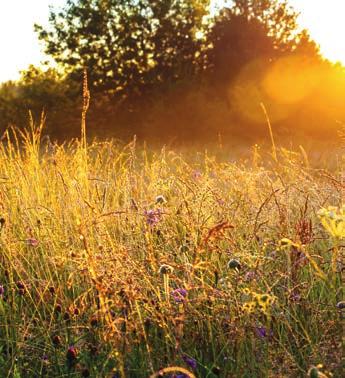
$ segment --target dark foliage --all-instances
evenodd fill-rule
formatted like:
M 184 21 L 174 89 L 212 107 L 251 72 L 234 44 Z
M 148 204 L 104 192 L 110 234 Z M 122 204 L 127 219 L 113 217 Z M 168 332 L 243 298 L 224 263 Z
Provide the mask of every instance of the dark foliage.
M 39 38 L 44 42 L 46 51 L 58 63 L 59 71 L 51 69 L 46 72 L 34 67 L 29 68 L 18 83 L 9 82 L 0 86 L 0 127 L 2 131 L 11 123 L 21 128 L 28 123 L 28 109 L 37 120 L 43 110 L 47 113 L 47 133 L 62 139 L 79 135 L 83 70 L 87 68 L 91 97 L 91 106 L 88 113 L 88 135 L 126 138 L 136 134 L 140 137 L 162 139 L 217 139 L 219 135 L 258 136 L 267 135 L 266 119 L 259 104 L 264 103 L 276 131 L 291 135 L 297 131 L 324 135 L 345 118 L 339 99 L 345 91 L 344 73 L 341 67 L 335 67 L 321 59 L 317 46 L 305 30 L 299 31 L 297 27 L 297 14 L 286 1 L 270 0 L 236 0 L 213 18 L 209 15 L 209 0 L 180 1 L 164 0 L 69 0 L 63 9 L 51 9 L 49 29 L 35 25 Z M 273 70 L 278 78 L 285 75 L 287 80 L 277 84 L 276 92 L 286 92 L 286 98 L 293 91 L 292 80 L 296 82 L 296 93 L 308 83 L 308 90 L 294 104 L 282 102 L 267 92 L 265 86 L 266 75 Z M 312 86 L 304 79 L 309 76 L 314 81 L 316 69 L 319 77 Z
M 46 30 L 36 24 L 39 38 L 45 42 L 47 52 L 75 78 L 80 78 L 84 68 L 88 69 L 90 86 L 93 91 L 104 93 L 118 100 L 130 97 L 135 98 L 140 95 L 148 95 L 157 90 L 163 90 L 173 83 L 189 78 L 197 74 L 201 67 L 201 59 L 202 41 L 196 37 L 196 32 L 203 29 L 202 19 L 207 13 L 208 0 L 180 1 L 162 0 L 69 0 L 66 7 L 58 12 L 50 11 L 50 29 Z
M 54 69 L 49 69 L 45 71 L 31 65 L 27 70 L 22 72 L 21 78 L 19 82 L 7 82 L 0 86 L 0 128 L 2 132 L 10 125 L 14 125 L 20 128 L 27 127 L 30 117 L 29 113 L 30 111 L 34 122 L 38 122 L 43 112 L 46 116 L 46 125 L 50 134 L 56 137 L 60 135 L 69 136 L 75 136 L 79 126 L 79 120 L 80 108 L 79 101 L 80 85 L 74 81 L 66 79 L 65 76 L 59 73 Z

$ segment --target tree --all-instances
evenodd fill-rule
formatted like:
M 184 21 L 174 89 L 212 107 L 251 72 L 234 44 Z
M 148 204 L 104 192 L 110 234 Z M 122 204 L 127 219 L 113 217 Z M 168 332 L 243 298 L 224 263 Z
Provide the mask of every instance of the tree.
M 52 136 L 57 137 L 61 134 L 68 135 L 76 135 L 75 125 L 79 125 L 79 111 L 77 105 L 78 103 L 79 91 L 78 85 L 72 81 L 67 79 L 64 75 L 51 68 L 45 71 L 40 68 L 30 65 L 27 70 L 22 71 L 20 79 L 16 82 L 10 81 L 5 83 L 0 86 L 0 131 L 3 132 L 9 125 L 13 124 L 20 128 L 24 128 L 28 125 L 29 119 L 28 111 L 30 111 L 34 121 L 39 121 L 43 112 L 47 115 L 46 122 L 46 129 Z
M 227 85 L 243 66 L 256 59 L 263 59 L 268 64 L 280 56 L 290 53 L 299 48 L 300 41 L 304 52 L 307 51 L 311 54 L 318 54 L 316 45 L 311 42 L 306 30 L 298 31 L 297 18 L 298 14 L 291 8 L 286 0 L 233 0 L 231 6 L 224 8 L 216 18 L 209 37 L 213 47 L 208 52 L 208 62 L 212 80 L 221 85 Z
M 39 38 L 45 43 L 46 53 L 52 57 L 75 77 L 80 77 L 84 68 L 88 69 L 90 84 L 94 91 L 105 92 L 112 97 L 121 98 L 133 97 L 154 91 L 158 87 L 195 75 L 200 68 L 200 52 L 202 40 L 197 38 L 197 32 L 203 28 L 203 19 L 207 12 L 209 0 L 183 0 L 179 1 L 167 0 L 68 0 L 66 7 L 59 11 L 50 9 L 50 26 L 48 30 L 36 25 Z

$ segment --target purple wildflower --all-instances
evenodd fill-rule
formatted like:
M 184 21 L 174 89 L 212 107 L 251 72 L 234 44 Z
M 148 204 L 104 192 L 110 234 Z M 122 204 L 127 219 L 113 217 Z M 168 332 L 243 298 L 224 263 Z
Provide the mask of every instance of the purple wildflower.
M 219 198 L 216 200 L 217 202 L 220 206 L 224 206 L 226 204 L 225 200 L 224 200 L 220 198 Z
M 48 356 L 49 355 L 45 354 L 43 355 L 42 355 L 41 359 L 43 360 L 41 361 L 47 362 L 48 360 Z
M 187 295 L 187 290 L 183 288 L 178 288 L 174 290 L 171 293 L 172 298 L 173 298 L 176 303 L 181 303 L 185 302 Z
M 26 244 L 33 247 L 37 247 L 39 243 L 39 241 L 37 239 L 33 238 L 29 238 L 27 239 L 26 240 Z
M 152 209 L 150 210 L 146 210 L 145 209 L 144 214 L 146 218 L 146 222 L 149 226 L 153 227 L 154 226 L 161 220 L 161 216 L 162 214 L 160 209 L 155 209 L 157 210 Z
M 256 334 L 258 337 L 263 339 L 273 335 L 272 329 L 269 333 L 266 328 L 267 327 L 260 326 L 262 327 L 256 327 L 255 330 Z
M 188 355 L 183 355 L 182 358 L 187 365 L 194 370 L 197 368 L 197 362 L 196 360 L 192 358 L 187 356 Z
M 77 352 L 76 348 L 72 345 L 70 345 L 67 351 L 66 356 L 67 359 L 70 363 L 75 361 L 77 358 Z
M 292 291 L 292 293 L 290 295 L 289 299 L 293 302 L 299 302 L 301 300 L 301 296 L 298 292 L 294 291 Z
M 192 173 L 192 178 L 196 180 L 199 180 L 202 176 L 202 174 L 200 170 L 194 170 Z
M 251 281 L 256 278 L 256 273 L 253 271 L 248 271 L 244 276 L 245 281 Z

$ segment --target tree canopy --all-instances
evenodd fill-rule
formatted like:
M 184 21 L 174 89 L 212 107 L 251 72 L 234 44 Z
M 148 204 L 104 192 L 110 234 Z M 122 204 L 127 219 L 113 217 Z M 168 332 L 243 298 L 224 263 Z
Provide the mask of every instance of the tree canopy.
M 216 18 L 210 31 L 209 38 L 212 48 L 208 50 L 208 67 L 214 81 L 221 84 L 228 83 L 245 64 L 256 59 L 264 59 L 267 65 L 284 54 L 288 54 L 303 47 L 305 52 L 308 47 L 310 56 L 318 56 L 318 48 L 313 44 L 305 30 L 298 30 L 297 18 L 298 14 L 289 6 L 288 1 L 270 0 L 233 0 L 231 6 L 224 8 Z
M 50 10 L 50 29 L 48 31 L 36 25 L 39 38 L 45 42 L 47 53 L 66 69 L 79 76 L 84 68 L 88 69 L 90 82 L 95 90 L 106 92 L 120 97 L 144 93 L 168 83 L 195 75 L 200 68 L 201 48 L 202 40 L 196 36 L 204 27 L 203 21 L 210 0 L 162 0 L 68 0 L 65 8 L 59 11 Z
M 74 77 L 80 80 L 83 69 L 87 68 L 92 89 L 118 99 L 131 98 L 152 93 L 165 90 L 175 83 L 201 76 L 207 72 L 215 83 L 227 83 L 247 61 L 264 56 L 268 62 L 282 54 L 290 52 L 297 48 L 301 35 L 306 32 L 297 30 L 297 14 L 288 4 L 287 0 L 234 0 L 212 19 L 210 15 L 210 0 L 69 0 L 63 9 L 50 11 L 50 27 L 46 29 L 36 25 L 39 37 L 45 44 L 47 54 L 51 56 Z
M 80 104 L 77 99 L 82 84 L 83 70 L 87 69 L 92 98 L 88 119 L 97 136 L 98 130 L 115 131 L 121 135 L 124 129 L 129 134 L 144 132 L 156 134 L 164 122 L 164 134 L 170 130 L 172 135 L 193 136 L 197 133 L 223 132 L 233 124 L 253 122 L 237 117 L 243 107 L 252 115 L 254 107 L 258 113 L 254 123 L 258 133 L 257 123 L 262 119 L 261 101 L 267 103 L 273 120 L 288 122 L 297 112 L 298 104 L 304 109 L 313 109 L 312 95 L 320 95 L 321 83 L 326 83 L 332 69 L 329 63 L 323 64 L 316 44 L 311 41 L 307 31 L 299 29 L 297 22 L 298 15 L 289 5 L 288 0 L 232 0 L 218 13 L 211 17 L 210 0 L 68 0 L 63 8 L 51 8 L 49 27 L 35 26 L 39 38 L 44 44 L 46 53 L 58 63 L 59 71 L 50 70 L 45 73 L 32 67 L 22 75 L 20 83 L 9 83 L 0 88 L 1 126 L 13 121 L 20 105 L 37 113 L 43 109 L 48 111 L 48 119 L 54 117 L 54 128 L 65 133 L 68 123 L 73 129 L 70 134 L 77 135 L 79 124 L 76 116 Z M 289 105 L 279 103 L 285 88 L 285 98 L 296 89 L 290 79 L 293 74 L 295 81 L 299 78 L 298 89 L 308 85 L 308 91 L 301 90 L 304 103 Z M 314 63 L 322 68 L 323 72 L 315 81 L 315 67 L 305 74 Z M 288 77 L 277 83 L 282 66 Z M 273 69 L 268 80 L 263 77 Z M 64 118 L 66 114 L 71 118 L 69 124 Z M 333 85 L 330 92 L 339 87 Z M 307 117 L 304 111 L 300 119 Z M 316 114 L 315 110 L 310 110 L 310 114 Z M 62 76 L 56 72 L 65 72 Z

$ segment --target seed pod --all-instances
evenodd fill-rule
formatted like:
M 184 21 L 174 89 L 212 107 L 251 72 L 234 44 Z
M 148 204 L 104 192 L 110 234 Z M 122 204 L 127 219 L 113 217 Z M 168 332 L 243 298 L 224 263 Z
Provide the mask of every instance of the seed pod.
M 159 204 L 163 204 L 167 202 L 164 196 L 162 195 L 160 195 L 156 197 L 156 203 Z
M 3 228 L 6 222 L 5 218 L 1 217 L 0 220 L 0 230 Z
M 18 289 L 23 289 L 24 290 L 25 289 L 25 285 L 20 281 L 19 280 L 16 284 Z
M 229 269 L 233 269 L 240 270 L 241 268 L 241 263 L 236 259 L 231 259 L 228 263 L 228 267 Z
M 161 265 L 159 269 L 159 273 L 164 275 L 169 274 L 170 274 L 173 272 L 173 268 L 170 265 L 164 264 L 162 265 Z
M 73 345 L 70 345 L 68 349 L 66 354 L 66 358 L 70 363 L 75 361 L 77 358 L 77 351 Z
M 55 293 L 55 289 L 52 285 L 50 288 L 49 286 L 49 291 L 53 296 Z
M 62 306 L 59 304 L 57 304 L 54 309 L 54 312 L 57 313 L 61 313 L 62 311 Z

